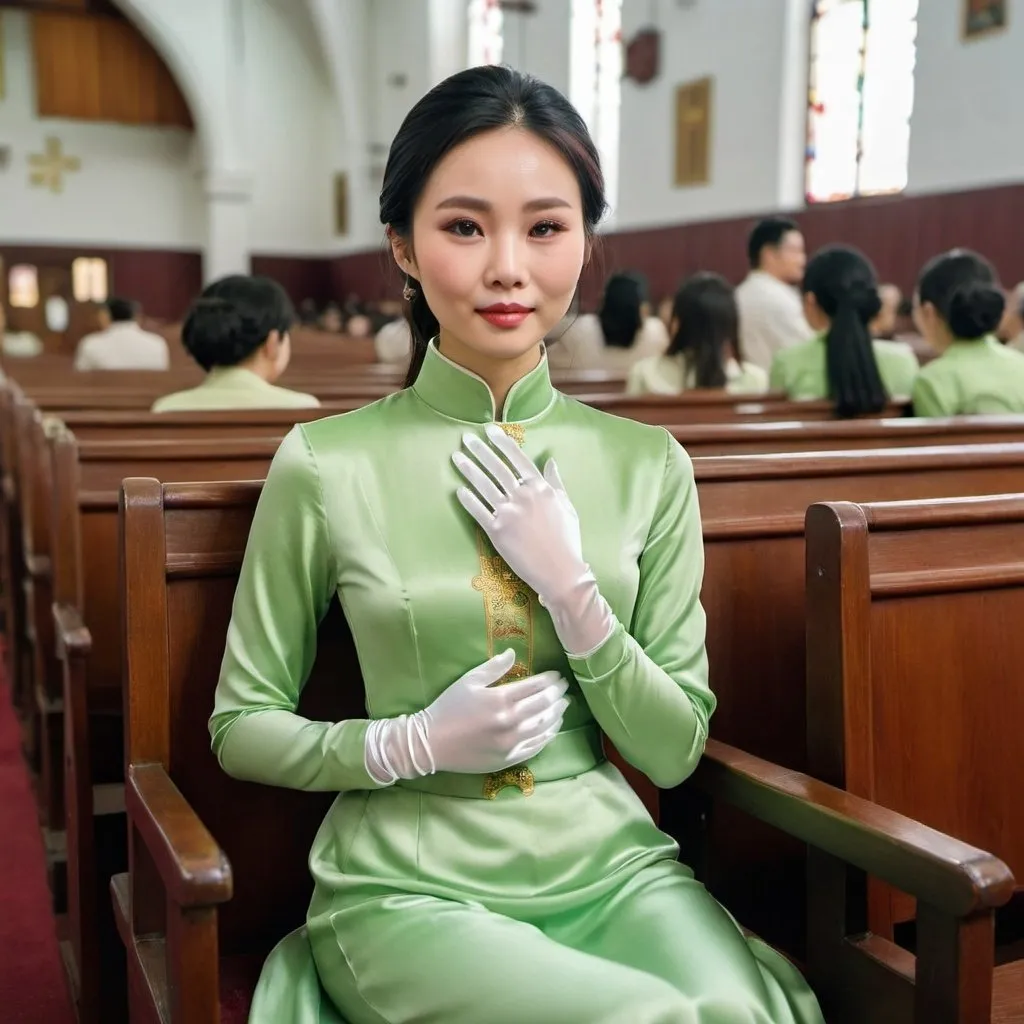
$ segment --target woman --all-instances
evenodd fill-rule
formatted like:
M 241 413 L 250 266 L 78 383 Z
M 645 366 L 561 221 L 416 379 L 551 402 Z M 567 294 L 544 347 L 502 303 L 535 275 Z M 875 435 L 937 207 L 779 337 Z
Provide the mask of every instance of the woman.
M 632 273 L 619 273 L 611 276 L 606 283 L 599 313 L 580 316 L 550 345 L 549 356 L 551 366 L 560 368 L 597 369 L 626 373 L 638 360 L 664 353 L 668 345 L 669 337 L 663 322 L 651 314 L 646 281 L 642 276 Z
M 208 374 L 198 387 L 163 396 L 154 403 L 152 412 L 246 408 L 311 408 L 320 404 L 315 396 L 273 385 L 286 368 L 291 358 L 290 330 L 295 320 L 295 313 L 290 300 L 282 287 L 270 278 L 236 275 L 220 279 L 207 287 L 193 305 L 184 322 L 182 333 L 183 344 L 193 358 Z
M 472 68 L 439 84 L 411 110 L 391 146 L 379 210 L 405 283 L 414 340 L 408 388 L 359 410 L 292 429 L 269 471 L 244 558 L 211 726 L 214 748 L 227 772 L 265 784 L 339 792 L 308 858 L 316 886 L 305 929 L 281 943 L 264 968 L 250 1021 L 321 1021 L 320 986 L 350 1024 L 429 1020 L 461 1024 L 613 1024 L 821 1023 L 816 1001 L 798 972 L 765 945 L 749 941 L 685 866 L 619 771 L 602 754 L 601 732 L 659 786 L 674 786 L 691 773 L 701 756 L 715 700 L 708 688 L 700 589 L 704 555 L 691 461 L 666 430 L 598 412 L 553 390 L 541 341 L 569 307 L 605 204 L 599 158 L 581 117 L 556 90 L 505 67 Z M 306 721 L 293 712 L 315 652 L 316 624 L 337 594 L 358 648 L 370 719 L 335 723 Z
M 882 412 L 891 397 L 909 397 L 918 368 L 917 360 L 908 344 L 871 339 L 870 325 L 882 307 L 874 268 L 862 253 L 850 247 L 832 246 L 819 251 L 807 264 L 802 286 L 805 318 L 818 335 L 809 341 L 780 351 L 773 358 L 770 376 L 770 389 L 783 391 L 793 400 L 833 399 L 839 417 L 850 417 Z
M 693 388 L 724 389 L 731 393 L 764 393 L 768 388 L 768 374 L 761 368 L 738 359 L 739 318 L 733 288 L 722 276 L 711 273 L 699 273 L 690 277 L 677 291 L 672 305 L 670 325 L 671 342 L 666 355 L 647 358 L 633 366 L 627 380 L 627 394 L 674 394 Z
M 968 250 L 954 250 L 930 261 L 920 276 L 915 297 L 915 318 L 921 333 L 939 355 L 921 370 L 913 391 L 913 406 L 917 416 L 1024 413 L 1024 354 L 1002 345 L 993 335 L 1003 318 L 1006 300 L 993 267 L 981 256 Z

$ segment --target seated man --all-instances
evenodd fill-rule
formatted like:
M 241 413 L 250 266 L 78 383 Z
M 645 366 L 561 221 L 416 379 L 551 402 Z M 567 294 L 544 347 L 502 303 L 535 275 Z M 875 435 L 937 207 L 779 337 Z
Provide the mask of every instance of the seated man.
M 167 343 L 163 337 L 142 329 L 138 323 L 142 308 L 135 301 L 111 297 L 101 311 L 102 330 L 84 336 L 76 350 L 74 368 L 79 371 L 102 370 L 167 370 L 169 366 L 169 353 Z

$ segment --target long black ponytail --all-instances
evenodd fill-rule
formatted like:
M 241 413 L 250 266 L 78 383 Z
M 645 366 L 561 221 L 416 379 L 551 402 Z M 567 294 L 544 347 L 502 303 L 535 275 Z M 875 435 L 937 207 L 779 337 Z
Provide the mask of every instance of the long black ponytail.
M 834 399 L 837 416 L 847 418 L 881 412 L 886 406 L 888 398 L 878 367 L 869 326 L 882 308 L 875 270 L 865 256 L 856 249 L 833 245 L 820 251 L 808 262 L 802 286 L 803 292 L 812 294 L 821 310 L 831 321 L 826 337 L 826 367 L 830 398 Z

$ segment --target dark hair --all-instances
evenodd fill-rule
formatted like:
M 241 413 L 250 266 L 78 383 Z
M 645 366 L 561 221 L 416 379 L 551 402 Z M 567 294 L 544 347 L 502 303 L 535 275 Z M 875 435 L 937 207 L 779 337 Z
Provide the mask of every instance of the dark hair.
M 629 349 L 642 325 L 643 317 L 641 307 L 648 297 L 647 281 L 642 275 L 632 272 L 620 272 L 610 276 L 606 282 L 598 315 L 605 343 L 610 346 Z
M 874 267 L 862 253 L 855 249 L 841 246 L 830 246 L 816 253 L 807 264 L 802 287 L 802 292 L 813 294 L 820 309 L 831 321 L 826 338 L 826 361 L 829 396 L 835 400 L 837 414 L 842 418 L 883 411 L 888 397 L 879 372 L 869 328 L 882 307 Z
M 956 249 L 932 259 L 921 272 L 917 287 L 919 299 L 922 303 L 929 302 L 935 307 L 955 338 L 969 340 L 980 338 L 992 332 L 1002 320 L 1006 305 L 1006 300 L 993 267 L 985 258 L 974 252 L 963 249 Z
M 701 272 L 690 277 L 678 288 L 673 301 L 672 316 L 677 322 L 677 328 L 667 351 L 668 355 L 682 355 L 695 372 L 695 386 L 699 388 L 723 388 L 726 383 L 725 363 L 731 354 L 739 355 L 738 330 L 739 316 L 733 287 L 720 274 Z
M 799 232 L 800 228 L 794 220 L 783 217 L 769 217 L 758 222 L 751 231 L 748 240 L 748 256 L 750 267 L 758 270 L 763 249 L 767 247 L 775 247 L 779 245 L 787 234 L 791 232 Z
M 218 366 L 235 366 L 255 353 L 276 329 L 282 337 L 291 329 L 296 317 L 291 300 L 281 285 L 271 278 L 259 276 L 231 275 L 211 283 L 193 304 L 183 324 L 182 339 L 185 347 L 195 361 L 206 371 Z
M 496 129 L 516 127 L 532 132 L 554 147 L 573 168 L 581 190 L 584 223 L 588 234 L 592 234 L 605 211 L 604 183 L 598 152 L 580 115 L 560 92 L 535 78 L 504 66 L 479 66 L 462 71 L 442 81 L 416 103 L 399 128 L 390 148 L 380 195 L 380 221 L 403 238 L 410 239 L 415 206 L 437 164 L 452 149 L 478 135 Z M 412 282 L 414 293 L 407 310 L 414 344 L 405 386 L 413 384 L 431 338 L 437 334 L 440 327 L 420 288 Z
M 141 312 L 141 307 L 139 303 L 133 300 L 115 297 L 111 297 L 106 301 L 105 305 L 112 322 L 125 322 L 134 320 Z

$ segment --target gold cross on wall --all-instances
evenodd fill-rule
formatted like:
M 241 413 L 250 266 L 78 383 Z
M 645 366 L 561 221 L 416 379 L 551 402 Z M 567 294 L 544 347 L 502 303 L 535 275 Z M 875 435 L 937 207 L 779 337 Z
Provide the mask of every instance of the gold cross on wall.
M 45 153 L 31 155 L 28 160 L 32 168 L 30 179 L 32 185 L 38 187 L 47 187 L 54 193 L 62 193 L 64 184 L 64 174 L 79 171 L 81 164 L 79 158 L 65 155 L 59 139 L 51 137 L 46 140 Z

